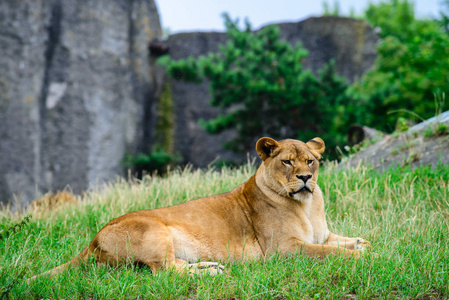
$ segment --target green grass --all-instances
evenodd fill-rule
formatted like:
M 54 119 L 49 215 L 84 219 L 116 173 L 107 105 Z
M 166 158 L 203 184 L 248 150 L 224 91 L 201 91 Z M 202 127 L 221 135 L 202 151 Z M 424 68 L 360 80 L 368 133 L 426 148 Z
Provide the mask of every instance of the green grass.
M 229 169 L 201 171 L 187 170 L 174 172 L 166 178 L 146 177 L 140 182 L 119 180 L 101 189 L 90 192 L 83 196 L 80 204 L 55 209 L 44 218 L 36 216 L 19 231 L 0 239 L 0 286 L 4 297 L 19 299 L 47 298 L 52 299 L 154 299 L 200 298 L 205 299 L 229 298 L 244 299 L 311 299 L 318 298 L 347 299 L 394 298 L 449 299 L 449 166 L 440 165 L 434 169 L 427 167 L 411 170 L 407 168 L 395 168 L 381 175 L 368 169 L 339 170 L 330 164 L 321 170 L 319 183 L 324 192 L 328 224 L 332 232 L 349 236 L 359 236 L 371 241 L 379 258 L 365 257 L 361 259 L 344 259 L 340 257 L 330 257 L 323 260 L 301 257 L 282 258 L 275 255 L 264 262 L 224 263 L 228 270 L 225 274 L 213 277 L 207 275 L 192 277 L 168 271 L 153 276 L 148 269 L 129 266 L 115 268 L 87 263 L 77 268 L 72 268 L 51 279 L 42 278 L 29 285 L 24 279 L 50 269 L 71 259 L 87 245 L 98 230 L 111 219 L 130 211 L 172 205 L 203 196 L 225 192 L 245 181 L 254 173 L 255 167 L 250 165 L 234 170 Z M 25 215 L 3 211 L 0 215 L 0 229 L 6 230 L 20 222 Z
M 424 132 L 424 137 L 429 138 L 435 136 L 447 135 L 449 131 L 449 127 L 446 123 L 436 122 L 438 123 L 431 124 Z

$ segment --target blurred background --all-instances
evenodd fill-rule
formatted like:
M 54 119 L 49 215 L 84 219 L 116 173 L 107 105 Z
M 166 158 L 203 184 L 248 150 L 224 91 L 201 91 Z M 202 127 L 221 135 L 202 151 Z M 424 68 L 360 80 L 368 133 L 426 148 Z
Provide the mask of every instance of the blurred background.
M 316 136 L 322 137 L 327 144 L 326 160 L 340 160 L 364 142 L 373 143 L 384 135 L 406 131 L 417 123 L 440 114 L 449 108 L 445 95 L 449 87 L 449 1 L 438 0 L 332 1 L 237 1 L 125 0 L 13 0 L 0 3 L 0 202 L 13 208 L 30 202 L 45 193 L 68 189 L 77 194 L 120 176 L 141 176 L 146 173 L 164 174 L 168 168 L 189 164 L 198 167 L 238 165 L 254 154 L 254 143 L 262 136 L 307 140 Z M 436 132 L 447 135 L 447 124 Z

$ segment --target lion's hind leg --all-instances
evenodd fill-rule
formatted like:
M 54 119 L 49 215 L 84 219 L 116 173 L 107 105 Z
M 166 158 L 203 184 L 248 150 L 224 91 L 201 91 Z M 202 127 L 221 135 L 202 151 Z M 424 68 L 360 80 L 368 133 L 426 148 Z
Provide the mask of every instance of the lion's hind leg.
M 130 248 L 132 252 L 132 257 L 135 262 L 146 265 L 151 269 L 153 273 L 157 273 L 162 270 L 173 269 L 178 273 L 199 274 L 207 274 L 214 275 L 223 273 L 224 266 L 216 262 L 202 262 L 190 264 L 185 260 L 176 258 L 172 234 L 166 226 L 161 224 L 152 224 L 152 228 L 143 235 L 141 239 L 134 238 Z
M 212 275 L 219 274 L 223 272 L 224 267 L 218 263 L 214 262 L 202 262 L 191 264 L 184 260 L 176 258 L 172 233 L 168 226 L 157 220 L 145 218 L 145 220 L 141 219 L 133 219 L 132 221 L 124 220 L 119 224 L 112 224 L 104 228 L 98 236 L 97 262 L 116 262 L 121 263 L 132 262 L 149 267 L 153 273 L 157 273 L 162 270 L 173 269 L 179 273 L 185 273 L 194 274 L 207 273 Z

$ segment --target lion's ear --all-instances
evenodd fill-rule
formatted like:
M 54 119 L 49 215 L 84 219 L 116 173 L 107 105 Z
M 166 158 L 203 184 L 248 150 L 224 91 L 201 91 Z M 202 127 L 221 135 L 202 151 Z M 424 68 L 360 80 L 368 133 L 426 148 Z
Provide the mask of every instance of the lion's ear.
M 324 152 L 325 148 L 325 144 L 323 140 L 321 138 L 317 137 L 315 137 L 307 142 L 306 144 L 310 150 L 311 150 L 317 154 L 317 158 L 321 158 L 321 156 L 320 154 Z
M 261 159 L 264 161 L 271 156 L 274 150 L 279 147 L 279 145 L 277 141 L 271 138 L 267 137 L 262 137 L 264 138 L 259 139 L 256 145 L 256 150 Z

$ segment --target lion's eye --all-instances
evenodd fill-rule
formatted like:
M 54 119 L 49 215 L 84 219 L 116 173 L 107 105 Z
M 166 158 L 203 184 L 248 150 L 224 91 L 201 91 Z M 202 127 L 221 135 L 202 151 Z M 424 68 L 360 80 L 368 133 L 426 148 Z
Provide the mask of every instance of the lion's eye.
M 307 160 L 307 164 L 309 165 L 313 164 L 314 161 L 312 160 Z
M 289 160 L 282 160 L 282 164 L 283 163 L 286 165 L 292 165 L 291 161 Z

